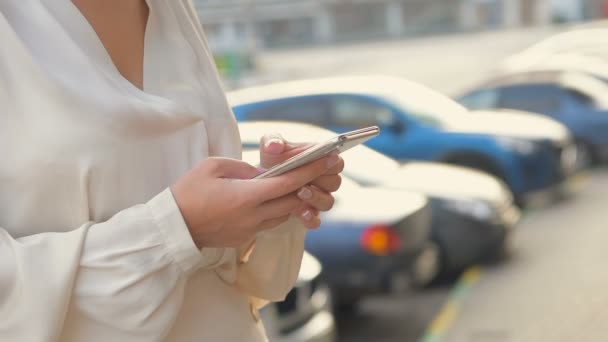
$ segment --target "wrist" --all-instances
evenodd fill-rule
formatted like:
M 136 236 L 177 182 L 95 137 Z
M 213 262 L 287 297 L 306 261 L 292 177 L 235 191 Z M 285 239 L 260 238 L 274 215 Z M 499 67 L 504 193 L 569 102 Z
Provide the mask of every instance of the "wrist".
M 196 223 L 192 222 L 191 215 L 189 215 L 190 209 L 188 205 L 189 202 L 182 193 L 179 185 L 177 184 L 169 188 L 172 194 L 176 204 L 178 210 L 185 224 L 185 226 L 192 240 L 196 246 L 199 250 L 204 247 L 202 242 L 200 238 L 198 238 L 194 228 Z

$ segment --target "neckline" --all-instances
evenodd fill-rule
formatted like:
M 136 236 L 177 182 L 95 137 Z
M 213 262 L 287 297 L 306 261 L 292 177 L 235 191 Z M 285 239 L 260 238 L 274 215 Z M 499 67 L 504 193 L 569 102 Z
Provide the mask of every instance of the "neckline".
M 99 65 L 102 72 L 106 77 L 115 83 L 123 90 L 143 101 L 148 101 L 166 105 L 172 104 L 169 99 L 147 92 L 147 81 L 149 77 L 150 70 L 147 57 L 151 53 L 150 44 L 152 37 L 150 33 L 155 22 L 157 13 L 155 8 L 152 3 L 153 0 L 145 0 L 148 7 L 148 18 L 146 24 L 144 36 L 143 61 L 142 71 L 143 75 L 142 88 L 136 86 L 122 75 L 116 66 L 100 38 L 90 23 L 84 15 L 71 0 L 61 0 L 65 5 L 66 14 L 75 18 L 73 21 L 67 20 L 61 20 L 65 23 L 73 22 L 72 33 L 77 33 L 72 36 L 78 40 L 78 44 L 85 47 L 83 50 L 85 54 Z

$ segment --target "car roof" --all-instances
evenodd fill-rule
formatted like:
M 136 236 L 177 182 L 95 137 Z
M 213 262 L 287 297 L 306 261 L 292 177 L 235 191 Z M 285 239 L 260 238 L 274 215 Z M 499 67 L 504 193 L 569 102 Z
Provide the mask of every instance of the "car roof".
M 567 71 L 559 70 L 522 70 L 500 75 L 486 81 L 482 83 L 482 86 L 487 87 L 491 87 L 507 85 L 523 84 L 552 83 L 559 82 L 562 75 Z
M 595 28 L 590 28 L 580 29 L 562 32 L 547 38 L 533 45 L 524 51 L 547 51 L 545 52 L 554 51 L 559 51 L 564 49 L 568 50 L 575 46 L 579 47 L 595 43 L 608 41 L 608 29 L 605 27 L 597 27 Z
M 608 19 L 599 19 L 601 20 L 597 20 L 583 23 L 584 24 L 579 24 L 573 27 L 573 30 L 591 29 L 598 28 L 608 28 Z
M 401 78 L 386 76 L 375 76 L 358 76 L 336 77 L 318 78 L 284 82 L 246 88 L 229 92 L 227 95 L 229 102 L 232 106 L 236 106 L 251 103 L 260 102 L 285 98 L 329 94 L 346 94 L 376 96 L 388 99 L 396 98 L 402 96 L 404 92 L 411 94 L 433 91 L 422 85 Z
M 572 53 L 559 53 L 537 58 L 537 56 L 521 55 L 515 55 L 508 58 L 499 70 L 498 74 L 505 74 L 528 71 L 551 71 L 556 72 L 567 71 L 584 72 L 592 74 L 604 72 L 608 66 L 606 62 L 603 58 L 591 55 Z M 598 72 L 594 71 L 599 68 Z
M 288 135 L 290 139 L 297 141 L 322 141 L 335 136 L 335 133 L 329 130 L 316 126 L 304 123 L 289 122 L 283 121 L 247 121 L 238 123 L 241 139 L 243 144 L 255 144 L 259 142 L 261 132 L 267 133 L 278 132 L 282 132 Z
M 508 73 L 498 75 L 483 82 L 475 88 L 484 87 L 494 87 L 516 85 L 536 84 L 549 83 L 554 83 L 574 87 L 578 84 L 589 83 L 596 83 L 601 84 L 602 82 L 593 76 L 581 71 L 577 71 L 568 69 L 553 68 L 549 69 L 543 69 L 539 67 L 534 69 L 508 72 Z

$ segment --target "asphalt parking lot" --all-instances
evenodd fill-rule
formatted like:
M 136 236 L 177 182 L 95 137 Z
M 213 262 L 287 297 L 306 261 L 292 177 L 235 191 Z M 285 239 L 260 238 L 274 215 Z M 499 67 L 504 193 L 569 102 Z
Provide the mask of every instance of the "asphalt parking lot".
M 340 336 L 342 341 L 454 341 L 458 342 L 473 341 L 603 341 L 608 331 L 604 323 L 608 318 L 608 273 L 602 271 L 608 254 L 605 244 L 608 240 L 607 215 L 604 204 L 608 202 L 608 170 L 596 170 L 577 177 L 575 183 L 578 189 L 572 197 L 545 207 L 535 208 L 527 212 L 515 235 L 512 257 L 500 264 L 483 266 L 471 272 L 453 286 L 442 286 L 415 293 L 371 298 L 363 303 L 359 314 L 340 319 Z

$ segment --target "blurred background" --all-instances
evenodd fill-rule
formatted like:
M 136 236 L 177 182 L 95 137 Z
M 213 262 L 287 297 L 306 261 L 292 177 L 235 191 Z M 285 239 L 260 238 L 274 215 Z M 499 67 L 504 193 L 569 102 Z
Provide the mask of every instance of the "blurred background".
M 291 140 L 320 141 L 350 130 L 377 124 L 382 130 L 381 136 L 344 154 L 347 166 L 334 211 L 324 216 L 322 229 L 309 234 L 299 282 L 284 302 L 267 306 L 262 315 L 272 341 L 605 341 L 608 331 L 603 323 L 608 319 L 608 274 L 602 265 L 608 256 L 605 202 L 608 198 L 608 174 L 604 168 L 608 155 L 608 20 L 608 1 L 600 0 L 194 0 L 240 127 L 246 161 L 256 162 L 259 137 L 266 132 L 279 132 Z
M 380 42 L 467 33 L 545 27 L 550 25 L 603 18 L 607 10 L 604 0 L 302 0 L 298 1 L 280 0 L 194 0 L 202 21 L 211 47 L 229 87 L 280 79 L 314 75 L 315 69 L 305 73 L 301 60 L 293 60 L 296 56 L 286 53 L 274 56 L 271 51 L 286 51 L 304 48 L 307 53 L 313 50 L 359 42 Z M 405 63 L 418 57 L 415 45 L 406 52 L 414 55 L 408 58 L 406 53 L 394 46 L 395 51 L 387 50 L 387 55 L 394 51 L 402 55 L 385 57 L 388 62 L 398 57 Z M 533 28 L 530 33 L 522 32 L 517 43 L 525 46 L 527 41 L 533 41 L 540 34 Z M 351 57 L 365 60 L 366 51 L 356 51 L 360 53 Z M 479 53 L 494 46 L 489 41 L 487 46 L 479 46 Z M 459 57 L 464 50 L 446 51 Z M 370 50 L 393 47 L 374 45 Z M 381 60 L 367 62 L 381 64 Z M 341 60 L 340 55 L 336 55 L 336 60 Z M 433 44 L 431 40 L 423 44 Z

